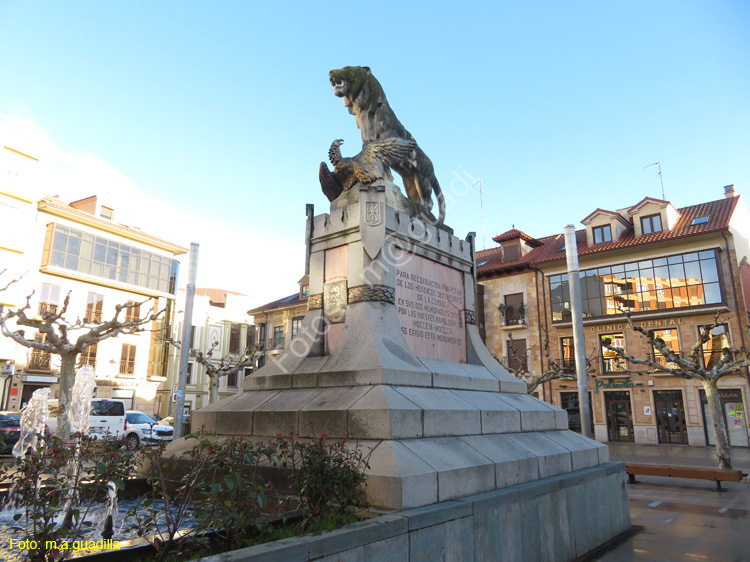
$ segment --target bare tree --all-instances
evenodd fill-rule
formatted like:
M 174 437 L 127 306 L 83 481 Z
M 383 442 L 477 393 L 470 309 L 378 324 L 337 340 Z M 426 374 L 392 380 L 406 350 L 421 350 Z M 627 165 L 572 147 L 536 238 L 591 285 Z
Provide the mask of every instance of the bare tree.
M 700 335 L 686 356 L 674 351 L 662 338 L 657 336 L 653 330 L 647 330 L 634 324 L 629 314 L 625 314 L 631 329 L 636 332 L 656 350 L 664 358 L 664 363 L 648 359 L 640 359 L 625 353 L 624 349 L 610 345 L 612 340 L 606 339 L 603 343 L 604 347 L 616 353 L 622 358 L 631 363 L 648 367 L 648 369 L 639 371 L 629 369 L 629 372 L 646 374 L 666 372 L 674 376 L 689 380 L 701 381 L 705 392 L 711 416 L 718 463 L 720 468 L 732 468 L 727 430 L 722 411 L 717 386 L 718 381 L 725 376 L 736 374 L 744 367 L 750 366 L 750 351 L 744 350 L 740 351 L 731 347 L 724 347 L 721 351 L 721 357 L 711 368 L 706 368 L 701 358 L 705 344 L 711 339 L 712 330 L 721 324 L 718 313 L 710 326 L 700 328 Z M 750 337 L 750 328 L 745 329 Z
M 255 347 L 249 347 L 245 349 L 242 355 L 237 358 L 227 355 L 222 357 L 215 361 L 213 358 L 213 354 L 220 342 L 214 342 L 205 354 L 201 350 L 196 351 L 195 357 L 195 361 L 203 366 L 210 381 L 209 394 L 209 403 L 212 404 L 218 400 L 218 390 L 221 377 L 238 373 L 241 370 L 254 364 L 255 358 Z
M 508 344 L 509 353 L 511 357 L 505 362 L 496 356 L 495 359 L 512 374 L 517 378 L 527 383 L 527 393 L 531 394 L 541 385 L 552 380 L 569 380 L 573 381 L 577 378 L 575 373 L 570 373 L 551 358 L 549 342 L 549 337 L 545 333 L 545 339 L 544 348 L 546 360 L 549 367 L 540 374 L 535 376 L 529 374 L 527 357 L 520 357 L 516 348 L 511 334 L 510 333 Z M 590 364 L 591 357 L 587 361 L 587 369 Z M 512 359 L 516 366 L 512 365 L 510 359 Z
M 166 309 L 155 312 L 152 307 L 145 317 L 120 320 L 120 315 L 123 309 L 138 309 L 152 299 L 147 299 L 139 303 L 130 303 L 116 306 L 114 316 L 109 320 L 101 322 L 77 318 L 75 322 L 70 322 L 64 318 L 68 311 L 70 293 L 67 294 L 59 311 L 46 311 L 39 317 L 31 317 L 26 313 L 31 310 L 30 300 L 34 292 L 26 297 L 26 304 L 14 310 L 8 310 L 0 303 L 0 330 L 4 336 L 10 338 L 22 346 L 43 352 L 61 356 L 59 411 L 56 435 L 63 439 L 70 438 L 70 428 L 68 407 L 72 397 L 72 390 L 75 379 L 75 369 L 79 355 L 92 345 L 121 334 L 131 334 L 147 331 L 143 326 L 157 319 Z M 23 326 L 44 335 L 44 341 L 37 341 L 27 338 Z M 83 331 L 77 338 L 73 337 L 76 331 Z

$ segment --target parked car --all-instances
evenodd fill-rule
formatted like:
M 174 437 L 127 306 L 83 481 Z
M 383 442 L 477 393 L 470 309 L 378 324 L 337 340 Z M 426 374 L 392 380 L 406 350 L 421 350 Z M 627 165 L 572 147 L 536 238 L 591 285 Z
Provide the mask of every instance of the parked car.
M 89 420 L 90 426 L 89 434 L 98 438 L 111 437 L 124 437 L 127 433 L 127 421 L 125 413 L 125 405 L 122 400 L 100 399 L 92 399 L 92 406 Z M 59 407 L 59 402 L 56 398 L 48 401 L 49 409 L 49 416 L 47 420 L 47 425 L 51 432 L 54 433 L 57 425 L 57 418 Z
M 171 441 L 173 438 L 173 429 L 167 426 L 158 424 L 156 420 L 144 413 L 139 411 L 126 411 L 127 425 L 127 429 L 125 439 L 126 446 L 132 450 L 136 449 L 142 442 L 145 445 L 151 445 L 166 441 Z
M 20 438 L 20 426 L 21 414 L 17 412 L 0 412 L 0 454 L 11 454 L 13 448 Z

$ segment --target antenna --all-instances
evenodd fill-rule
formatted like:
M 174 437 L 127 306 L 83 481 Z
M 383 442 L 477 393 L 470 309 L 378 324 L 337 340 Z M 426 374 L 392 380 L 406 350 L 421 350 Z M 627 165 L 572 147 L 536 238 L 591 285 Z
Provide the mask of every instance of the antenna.
M 473 187 L 479 184 L 480 203 L 482 223 L 483 245 L 483 250 L 486 250 L 485 226 L 483 208 L 483 196 L 482 179 L 478 179 L 472 186 Z
M 662 174 L 661 165 L 660 161 L 657 160 L 655 163 L 645 166 L 643 169 L 654 166 L 658 166 L 659 171 L 658 173 L 660 180 L 661 184 L 662 196 L 662 200 L 665 200 L 665 194 L 663 182 L 663 178 Z

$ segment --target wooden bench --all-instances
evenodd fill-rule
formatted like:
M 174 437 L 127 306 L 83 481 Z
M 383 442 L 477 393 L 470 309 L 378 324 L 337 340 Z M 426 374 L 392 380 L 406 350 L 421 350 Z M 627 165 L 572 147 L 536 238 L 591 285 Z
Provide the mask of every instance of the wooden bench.
M 626 470 L 631 484 L 639 483 L 635 480 L 635 475 L 662 476 L 678 478 L 684 478 L 713 480 L 717 483 L 716 491 L 727 491 L 721 485 L 721 481 L 734 482 L 739 482 L 748 475 L 740 470 L 689 466 L 671 466 L 658 464 L 640 463 L 626 463 Z

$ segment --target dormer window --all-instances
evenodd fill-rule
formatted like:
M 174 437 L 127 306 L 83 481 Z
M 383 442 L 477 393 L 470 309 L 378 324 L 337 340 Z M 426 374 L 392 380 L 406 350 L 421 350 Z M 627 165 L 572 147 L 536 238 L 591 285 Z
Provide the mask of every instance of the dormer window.
M 593 227 L 592 230 L 594 240 L 594 244 L 597 244 L 605 242 L 611 242 L 612 240 L 611 225 L 604 225 L 602 226 Z
M 641 227 L 643 235 L 660 232 L 663 230 L 661 216 L 660 214 L 655 214 L 647 216 L 641 218 Z

